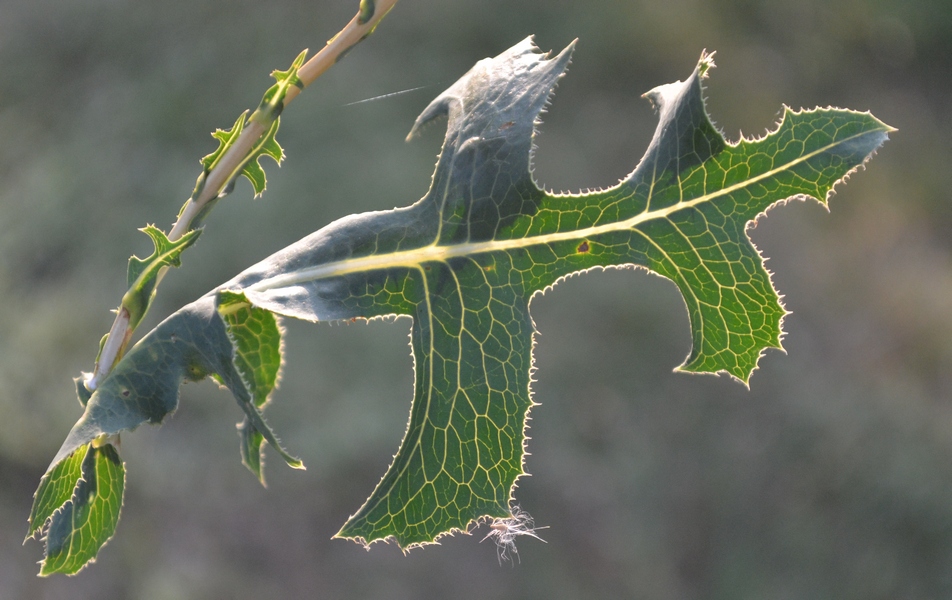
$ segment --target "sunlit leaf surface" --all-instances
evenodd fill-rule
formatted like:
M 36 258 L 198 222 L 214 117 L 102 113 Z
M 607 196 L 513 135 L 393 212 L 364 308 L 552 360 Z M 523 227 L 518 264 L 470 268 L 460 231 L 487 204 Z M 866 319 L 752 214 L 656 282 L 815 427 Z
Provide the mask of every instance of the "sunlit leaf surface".
M 704 55 L 686 81 L 660 86 L 645 95 L 659 110 L 658 128 L 636 170 L 610 189 L 577 195 L 553 194 L 539 188 L 531 176 L 530 159 L 536 120 L 569 62 L 572 47 L 553 57 L 544 56 L 527 39 L 494 59 L 483 60 L 426 108 L 413 129 L 437 117 L 448 116 L 446 136 L 428 194 L 410 207 L 346 217 L 273 255 L 170 317 L 135 346 L 96 391 L 53 463 L 54 467 L 96 437 L 159 422 L 176 407 L 180 382 L 212 375 L 233 392 L 248 417 L 242 428 L 242 452 L 246 463 L 260 476 L 259 437 L 280 448 L 260 413 L 280 368 L 280 330 L 270 313 L 314 321 L 370 318 L 387 315 L 411 315 L 415 382 L 408 429 L 394 461 L 364 505 L 347 521 L 338 535 L 365 543 L 390 538 L 404 548 L 429 542 L 482 518 L 510 516 L 514 482 L 522 475 L 526 421 L 529 409 L 534 325 L 530 315 L 531 299 L 568 275 L 596 267 L 637 266 L 669 279 L 680 289 L 690 318 L 693 345 L 680 370 L 728 374 L 746 384 L 765 348 L 779 348 L 784 312 L 761 257 L 745 233 L 752 221 L 773 205 L 791 197 L 810 197 L 825 204 L 835 184 L 867 160 L 892 129 L 867 113 L 842 110 L 783 111 L 782 121 L 764 138 L 729 144 L 708 120 L 702 96 L 702 82 L 714 64 Z M 301 464 L 281 450 L 292 467 Z

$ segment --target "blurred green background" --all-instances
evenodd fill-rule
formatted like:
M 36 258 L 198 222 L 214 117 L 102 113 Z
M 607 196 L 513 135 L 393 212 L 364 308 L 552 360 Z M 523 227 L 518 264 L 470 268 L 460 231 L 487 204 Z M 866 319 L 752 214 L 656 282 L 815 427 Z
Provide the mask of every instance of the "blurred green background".
M 267 195 L 253 202 L 246 183 L 217 208 L 201 241 L 166 280 L 143 330 L 252 263 L 343 215 L 410 204 L 426 191 L 443 131 L 435 125 L 411 145 L 402 141 L 418 111 L 480 58 L 496 54 L 533 32 L 540 47 L 559 49 L 578 36 L 579 48 L 538 135 L 535 176 L 550 189 L 573 190 L 611 185 L 635 166 L 656 123 L 642 92 L 689 75 L 702 49 L 717 50 L 717 67 L 708 83 L 709 111 L 729 139 L 762 133 L 776 122 L 783 102 L 794 107 L 837 106 L 869 111 L 899 129 L 876 158 L 833 197 L 830 214 L 814 202 L 794 202 L 773 211 L 751 231 L 787 301 L 786 353 L 768 352 L 748 389 L 726 378 L 671 373 L 689 352 L 687 312 L 673 283 L 643 273 L 612 271 L 572 278 L 532 304 L 539 331 L 528 471 L 515 496 L 542 526 L 547 544 L 527 539 L 520 544 L 521 565 L 500 567 L 482 529 L 403 556 L 395 546 L 377 545 L 369 553 L 353 543 L 329 539 L 380 479 L 405 430 L 412 384 L 407 321 L 342 326 L 288 323 L 286 375 L 268 417 L 291 451 L 303 457 L 309 470 L 295 473 L 272 459 L 267 491 L 240 465 L 234 424 L 241 417 L 232 397 L 208 383 L 187 385 L 177 414 L 162 429 L 144 428 L 122 438 L 128 479 L 123 520 L 97 562 L 76 577 L 36 578 L 42 545 L 21 543 L 35 485 L 79 412 L 71 378 L 90 367 L 123 290 L 128 254 L 150 252 L 149 241 L 135 229 L 153 221 L 165 229 L 193 187 L 200 157 L 215 148 L 208 134 L 258 102 L 272 68 L 285 68 L 302 47 L 318 48 L 355 13 L 357 0 L 168 0 L 4 0 L 0 5 L 0 545 L 0 598 L 488 598 L 935 599 L 952 597 L 952 115 L 952 13 L 947 0 L 589 0 L 401 1 L 375 34 L 288 108 L 279 137 L 289 156 L 281 170 L 270 165 Z M 420 85 L 425 90 L 349 106 L 354 101 Z

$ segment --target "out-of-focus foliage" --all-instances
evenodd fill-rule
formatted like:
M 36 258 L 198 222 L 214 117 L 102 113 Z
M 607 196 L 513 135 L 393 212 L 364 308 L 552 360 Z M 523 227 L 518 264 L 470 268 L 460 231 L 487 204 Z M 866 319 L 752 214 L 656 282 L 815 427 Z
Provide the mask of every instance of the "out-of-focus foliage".
M 335 328 L 290 327 L 281 401 L 270 417 L 310 467 L 306 473 L 274 469 L 268 491 L 259 490 L 233 458 L 234 429 L 222 415 L 239 409 L 211 384 L 188 385 L 179 414 L 160 431 L 142 430 L 122 445 L 123 458 L 138 465 L 127 481 L 126 516 L 95 567 L 74 579 L 36 580 L 40 546 L 20 547 L 35 480 L 80 412 L 70 378 L 90 366 L 125 284 L 125 259 L 152 250 L 136 228 L 149 221 L 165 228 L 193 187 L 197 158 L 211 151 L 206 133 L 254 102 L 270 68 L 321 42 L 354 13 L 352 2 L 148 3 L 12 0 L 0 5 L 0 274 L 0 481 L 0 598 L 53 598 L 100 595 L 161 598 L 325 595 L 331 597 L 522 597 L 926 598 L 952 595 L 952 243 L 950 84 L 952 17 L 944 0 L 808 2 L 439 2 L 423 0 L 398 5 L 384 27 L 283 115 L 287 168 L 269 178 L 269 202 L 251 202 L 251 188 L 241 183 L 182 269 L 170 274 L 143 328 L 281 246 L 344 214 L 392 207 L 424 193 L 439 135 L 404 145 L 406 126 L 433 95 L 479 58 L 497 53 L 532 31 L 545 49 L 581 39 L 571 73 L 546 119 L 535 158 L 535 177 L 552 189 L 603 188 L 628 172 L 628 158 L 655 125 L 650 109 L 637 95 L 691 66 L 702 48 L 717 48 L 721 66 L 710 84 L 710 108 L 729 139 L 762 132 L 778 119 L 777 106 L 828 104 L 869 110 L 900 130 L 868 171 L 844 188 L 828 216 L 814 205 L 796 203 L 751 231 L 787 297 L 786 356 L 766 355 L 748 393 L 733 383 L 667 372 L 688 353 L 687 319 L 672 285 L 637 273 L 600 273 L 568 281 L 534 305 L 540 339 L 531 455 L 518 495 L 551 542 L 521 547 L 522 566 L 499 570 L 493 548 L 455 537 L 436 552 L 380 548 L 371 553 L 328 539 L 379 477 L 406 421 L 405 398 L 411 390 L 406 321 Z M 352 106 L 348 102 L 425 84 L 431 89 Z

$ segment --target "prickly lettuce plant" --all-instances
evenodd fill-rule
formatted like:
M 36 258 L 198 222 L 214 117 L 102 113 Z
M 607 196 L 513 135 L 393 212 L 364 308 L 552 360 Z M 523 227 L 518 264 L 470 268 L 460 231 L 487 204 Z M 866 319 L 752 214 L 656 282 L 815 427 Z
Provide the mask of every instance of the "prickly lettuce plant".
M 167 235 L 153 227 L 145 229 L 157 248 L 151 257 L 129 261 L 129 288 L 119 312 L 128 321 L 105 340 L 95 373 L 76 382 L 84 411 L 41 481 L 30 520 L 30 535 L 45 531 L 48 545 L 41 573 L 75 572 L 92 559 L 116 528 L 125 472 L 115 443 L 122 432 L 162 421 L 176 409 L 181 382 L 212 377 L 232 392 L 246 415 L 239 427 L 241 460 L 261 480 L 265 441 L 295 469 L 302 462 L 284 450 L 263 418 L 283 360 L 279 318 L 325 321 L 410 315 L 415 381 L 408 428 L 395 459 L 372 494 L 336 535 L 363 543 L 392 539 L 404 549 L 433 542 L 441 536 L 492 518 L 490 533 L 507 553 L 516 535 L 535 535 L 531 518 L 514 504 L 513 490 L 523 468 L 535 328 L 530 313 L 531 300 L 568 275 L 600 267 L 640 267 L 672 280 L 680 289 L 690 317 L 693 346 L 680 371 L 727 374 L 746 384 L 764 350 L 779 347 L 784 309 L 746 229 L 759 215 L 790 197 L 809 197 L 826 204 L 834 186 L 868 159 L 892 129 L 869 114 L 836 109 L 784 110 L 781 122 L 764 138 L 728 143 L 710 122 L 702 98 L 702 82 L 715 64 L 705 53 L 686 81 L 660 86 L 644 95 L 657 107 L 660 124 L 634 172 L 609 189 L 583 194 L 554 194 L 538 188 L 531 175 L 531 151 L 536 122 L 569 62 L 574 44 L 552 57 L 542 54 L 528 38 L 496 57 L 479 63 L 422 111 L 410 134 L 437 117 L 447 117 L 447 131 L 428 194 L 409 207 L 345 217 L 267 258 L 173 314 L 127 351 L 128 337 L 148 307 L 163 274 L 196 239 L 208 210 L 243 174 L 260 194 L 266 182 L 258 158 L 284 154 L 274 140 L 281 108 L 312 79 L 301 54 L 288 71 L 278 72 L 259 109 L 229 130 L 214 133 L 222 147 L 204 160 L 196 190 L 181 214 L 188 222 Z M 356 19 L 362 38 L 390 7 L 364 2 Z M 243 135 L 252 141 L 232 160 L 229 153 Z
M 229 194 L 242 176 L 250 182 L 256 197 L 264 192 L 267 182 L 260 160 L 267 156 L 280 164 L 285 154 L 275 138 L 284 108 L 358 43 L 367 38 L 398 0 L 360 0 L 358 14 L 323 48 L 306 62 L 307 50 L 298 55 L 287 70 L 272 72 L 275 83 L 266 90 L 258 107 L 250 115 L 244 111 L 229 130 L 216 130 L 212 135 L 218 142 L 218 149 L 201 159 L 201 169 L 192 194 L 179 211 L 177 220 L 168 234 L 150 224 L 141 230 L 151 238 L 156 250 L 147 258 L 130 257 L 127 274 L 128 290 L 122 297 L 111 330 L 103 337 L 93 371 L 76 379 L 77 396 L 84 408 L 110 376 L 114 368 L 127 362 L 127 350 L 135 330 L 148 310 L 167 269 L 181 265 L 181 254 L 199 238 L 206 218 L 219 200 Z M 125 482 L 125 467 L 119 457 L 119 433 L 96 436 L 74 448 L 67 460 L 56 459 L 42 478 L 34 498 L 27 538 L 45 535 L 46 546 L 40 574 L 76 573 L 96 557 L 100 548 L 113 534 L 118 522 Z M 239 377 L 240 385 L 257 385 L 255 402 L 259 408 L 276 382 L 278 372 L 259 362 L 241 364 L 241 368 L 254 370 L 247 384 Z M 268 335 L 270 331 L 262 331 L 257 312 L 252 320 L 237 311 L 229 316 L 234 342 L 238 347 L 243 324 L 247 335 Z M 242 435 L 259 444 L 264 438 L 249 426 Z M 151 422 L 158 423 L 173 405 L 153 412 Z M 204 376 L 191 369 L 186 376 L 197 380 Z M 263 318 L 275 324 L 273 315 Z M 261 361 L 257 355 L 247 359 Z M 142 422 L 130 423 L 130 429 Z

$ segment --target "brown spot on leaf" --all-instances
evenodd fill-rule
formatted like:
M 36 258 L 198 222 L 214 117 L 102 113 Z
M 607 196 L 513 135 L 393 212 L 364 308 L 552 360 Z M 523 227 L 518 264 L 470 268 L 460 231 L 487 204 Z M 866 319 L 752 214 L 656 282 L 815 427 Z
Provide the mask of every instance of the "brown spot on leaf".
M 590 251 L 590 246 L 588 242 L 584 241 L 578 246 L 577 251 L 579 253 L 586 253 Z
M 507 122 L 502 124 L 499 128 L 500 131 L 509 129 L 510 128 L 515 125 L 515 121 L 509 121 Z

